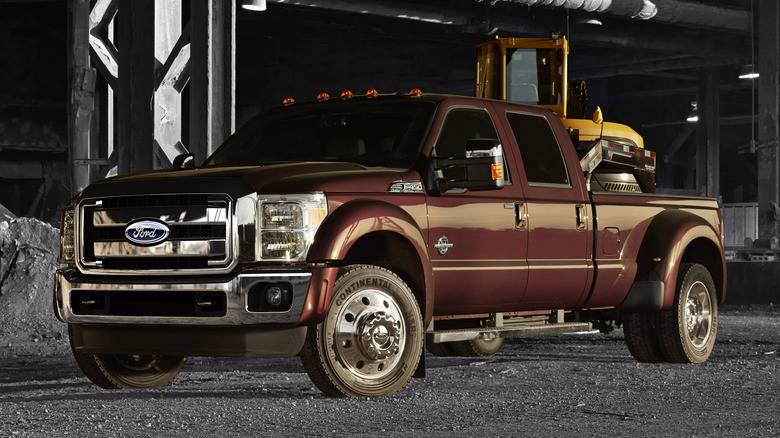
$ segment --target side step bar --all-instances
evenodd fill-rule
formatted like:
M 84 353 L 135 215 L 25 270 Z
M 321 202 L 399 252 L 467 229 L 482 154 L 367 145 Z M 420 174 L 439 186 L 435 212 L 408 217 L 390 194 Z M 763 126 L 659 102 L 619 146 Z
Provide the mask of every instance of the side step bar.
M 426 338 L 428 342 L 437 343 L 476 340 L 478 339 L 489 340 L 499 337 L 507 338 L 514 337 L 543 335 L 590 331 L 592 330 L 592 323 L 588 322 L 569 322 L 565 323 L 551 323 L 531 325 L 521 325 L 498 327 L 487 327 L 470 329 L 440 330 L 430 331 L 426 333 Z

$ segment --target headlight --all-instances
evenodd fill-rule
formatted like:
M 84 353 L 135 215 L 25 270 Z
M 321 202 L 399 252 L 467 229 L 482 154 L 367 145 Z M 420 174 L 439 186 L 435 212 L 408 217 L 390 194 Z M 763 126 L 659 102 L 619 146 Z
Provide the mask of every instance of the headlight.
M 327 199 L 321 192 L 314 194 L 266 196 L 258 201 L 257 237 L 256 260 L 271 260 L 300 261 L 305 259 L 319 225 L 327 215 Z
M 58 262 L 62 264 L 71 264 L 75 263 L 75 245 L 74 222 L 74 206 L 71 204 L 63 210 L 61 218 L 59 254 Z

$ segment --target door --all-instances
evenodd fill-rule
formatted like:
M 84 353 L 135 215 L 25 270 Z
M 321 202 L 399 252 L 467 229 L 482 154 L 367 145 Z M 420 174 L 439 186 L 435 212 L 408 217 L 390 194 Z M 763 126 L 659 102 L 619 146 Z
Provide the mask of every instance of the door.
M 573 149 L 568 157 L 562 153 L 560 138 L 567 135 L 560 122 L 558 137 L 547 117 L 541 114 L 506 111 L 505 115 L 520 162 L 519 167 L 523 174 L 519 176 L 518 183 L 523 186 L 527 210 L 528 244 L 527 258 L 529 270 L 527 287 L 519 310 L 568 309 L 577 307 L 584 302 L 593 276 L 592 247 L 592 213 L 588 197 Z M 564 146 L 572 147 L 566 138 Z
M 429 220 L 429 251 L 431 255 L 436 289 L 434 311 L 436 315 L 491 313 L 515 310 L 521 300 L 527 277 L 525 258 L 527 246 L 527 234 L 523 218 L 522 188 L 513 182 L 510 170 L 504 165 L 505 187 L 493 190 L 472 191 L 460 189 L 447 191 L 427 197 Z M 465 158 L 465 144 L 468 139 L 501 139 L 492 119 L 492 108 L 465 106 L 454 106 L 443 112 L 444 118 L 432 154 L 439 157 Z M 505 155 L 506 161 L 514 159 Z

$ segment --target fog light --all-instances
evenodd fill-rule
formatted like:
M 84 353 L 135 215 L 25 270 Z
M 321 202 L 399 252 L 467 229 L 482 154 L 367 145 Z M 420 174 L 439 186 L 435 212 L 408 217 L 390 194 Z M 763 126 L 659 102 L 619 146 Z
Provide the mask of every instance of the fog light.
M 266 300 L 270 307 L 278 307 L 282 304 L 283 300 L 283 292 L 281 288 L 277 286 L 271 286 L 266 291 Z
M 288 283 L 274 283 L 270 284 L 258 283 L 251 287 L 248 293 L 247 308 L 250 312 L 284 311 L 290 309 L 292 304 L 292 286 Z

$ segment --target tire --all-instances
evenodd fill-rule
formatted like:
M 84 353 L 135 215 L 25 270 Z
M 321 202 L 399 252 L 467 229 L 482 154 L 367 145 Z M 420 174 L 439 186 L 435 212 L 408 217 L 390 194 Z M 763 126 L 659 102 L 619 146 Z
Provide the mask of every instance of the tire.
M 424 343 L 422 317 L 417 301 L 407 285 L 395 274 L 383 268 L 366 265 L 355 265 L 343 268 L 335 284 L 330 309 L 324 321 L 309 328 L 301 354 L 302 363 L 313 383 L 327 396 L 361 398 L 394 395 L 404 388 L 414 374 L 421 357 Z
M 457 356 L 457 353 L 453 350 L 451 342 L 434 343 L 426 341 L 426 350 L 430 353 L 435 356 L 442 357 L 448 357 Z
M 502 346 L 505 338 L 497 337 L 490 340 L 479 339 L 475 340 L 452 342 L 452 348 L 457 356 L 466 357 L 490 357 L 496 354 Z
M 79 352 L 72 348 L 73 355 L 79 367 L 88 379 L 103 389 L 142 389 L 161 388 L 168 385 L 177 377 L 185 362 L 186 357 L 174 356 L 131 355 L 93 354 Z
M 637 313 L 635 314 L 627 314 L 622 316 L 624 336 L 626 344 L 632 356 L 639 362 L 651 363 L 664 362 L 665 360 L 664 356 L 660 349 L 656 324 L 656 313 Z
M 672 309 L 658 314 L 658 328 L 660 349 L 668 362 L 677 363 L 700 363 L 706 361 L 712 353 L 717 332 L 718 320 L 718 314 L 716 290 L 712 277 L 705 267 L 699 264 L 682 264 L 679 269 L 674 304 Z

